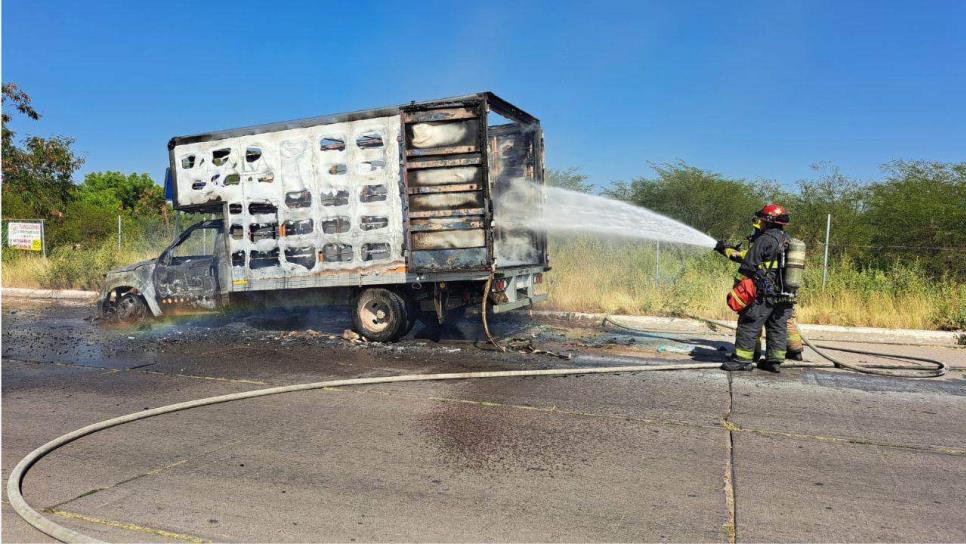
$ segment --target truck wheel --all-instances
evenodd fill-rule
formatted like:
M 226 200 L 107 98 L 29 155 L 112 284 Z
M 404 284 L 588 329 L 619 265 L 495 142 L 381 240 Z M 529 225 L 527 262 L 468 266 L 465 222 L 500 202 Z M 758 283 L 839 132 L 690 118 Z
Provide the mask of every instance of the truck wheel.
M 406 305 L 406 310 L 407 314 L 406 325 L 400 337 L 408 335 L 413 329 L 419 320 L 420 311 L 418 305 L 410 299 Z
M 130 292 L 127 292 L 120 296 L 115 304 L 114 311 L 114 315 L 118 321 L 131 323 L 140 321 L 144 319 L 148 312 L 147 306 L 140 296 Z
M 395 292 L 380 288 L 371 288 L 363 291 L 356 299 L 352 317 L 354 330 L 368 340 L 376 342 L 387 342 L 396 340 L 405 333 L 408 324 L 407 305 L 404 299 Z

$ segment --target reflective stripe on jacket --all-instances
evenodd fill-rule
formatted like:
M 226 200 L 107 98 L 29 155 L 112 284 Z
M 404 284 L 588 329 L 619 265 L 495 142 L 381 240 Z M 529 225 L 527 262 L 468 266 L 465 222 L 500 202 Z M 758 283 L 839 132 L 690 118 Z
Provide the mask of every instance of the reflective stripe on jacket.
M 738 274 L 742 277 L 754 277 L 758 271 L 764 270 L 771 280 L 776 281 L 782 252 L 787 242 L 787 235 L 779 228 L 769 228 L 754 236 L 738 270 Z

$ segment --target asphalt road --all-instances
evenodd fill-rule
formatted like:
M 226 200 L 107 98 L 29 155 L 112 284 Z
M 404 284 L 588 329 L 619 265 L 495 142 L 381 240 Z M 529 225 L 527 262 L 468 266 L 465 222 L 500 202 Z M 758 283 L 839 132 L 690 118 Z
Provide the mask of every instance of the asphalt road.
M 729 541 L 966 541 L 966 380 L 961 369 L 938 381 L 880 378 L 835 371 L 786 369 L 779 375 L 756 372 L 730 377 L 721 370 L 401 384 L 311 391 L 207 407 L 132 423 L 90 436 L 54 452 L 31 470 L 24 484 L 26 499 L 62 524 L 103 540 L 127 541 Z M 238 391 L 336 378 L 434 372 L 625 364 L 631 356 L 643 364 L 720 359 L 727 337 L 662 334 L 624 335 L 544 324 L 521 333 L 525 321 L 514 319 L 498 324 L 503 333 L 532 334 L 536 346 L 578 355 L 571 361 L 549 355 L 485 352 L 469 342 L 477 332 L 467 324 L 445 332 L 442 342 L 412 337 L 395 345 L 356 345 L 335 337 L 346 324 L 328 313 L 283 313 L 259 317 L 178 318 L 142 328 L 117 328 L 91 322 L 85 307 L 40 305 L 7 299 L 2 306 L 2 478 L 24 455 L 52 438 L 92 422 L 174 402 Z M 21 521 L 4 499 L 2 537 L 5 542 L 50 540 Z M 874 345 L 877 350 L 925 353 L 966 368 L 966 349 Z M 679 353 L 682 346 L 698 347 L 691 355 Z

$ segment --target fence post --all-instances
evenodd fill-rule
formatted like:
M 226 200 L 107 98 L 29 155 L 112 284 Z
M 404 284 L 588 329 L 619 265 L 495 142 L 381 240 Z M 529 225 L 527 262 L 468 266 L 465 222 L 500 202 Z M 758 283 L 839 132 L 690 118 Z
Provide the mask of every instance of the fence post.
M 121 217 L 119 214 L 117 217 L 117 248 L 119 252 L 121 250 L 122 240 L 122 230 Z
M 656 250 L 655 271 L 655 275 L 656 281 L 654 282 L 660 284 L 660 268 L 661 246 L 659 239 L 656 243 Z
M 41 232 L 42 252 L 43 258 L 46 262 L 47 257 L 46 246 L 46 228 L 45 219 L 41 219 Z
M 823 265 L 823 270 L 822 289 L 824 290 L 826 287 L 828 272 L 828 264 L 829 246 L 830 234 L 831 218 L 831 214 L 827 214 L 827 221 L 825 243 Z

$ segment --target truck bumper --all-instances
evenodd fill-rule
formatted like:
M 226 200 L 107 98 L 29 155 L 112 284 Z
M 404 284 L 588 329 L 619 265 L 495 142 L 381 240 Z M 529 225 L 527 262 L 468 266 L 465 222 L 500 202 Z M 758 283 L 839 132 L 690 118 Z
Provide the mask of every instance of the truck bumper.
M 542 282 L 542 275 L 546 268 L 529 267 L 499 271 L 495 283 L 500 287 L 495 287 L 490 294 L 492 303 L 491 307 L 494 313 L 501 313 L 524 307 L 527 307 L 547 299 L 548 295 L 544 292 L 538 292 L 538 287 Z
M 492 306 L 493 313 L 500 313 L 509 311 L 541 302 L 548 298 L 548 294 L 539 294 L 526 297 L 521 297 L 514 301 Z

